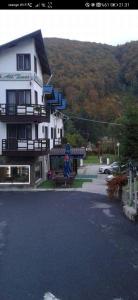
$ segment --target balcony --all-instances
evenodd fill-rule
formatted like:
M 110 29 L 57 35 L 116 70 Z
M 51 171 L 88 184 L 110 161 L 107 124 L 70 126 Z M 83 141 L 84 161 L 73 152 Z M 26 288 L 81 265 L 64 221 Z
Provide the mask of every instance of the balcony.
M 26 139 L 19 140 L 11 138 L 7 139 L 3 139 L 2 142 L 2 155 L 9 156 L 18 156 L 16 157 L 23 156 L 39 156 L 48 154 L 50 143 L 49 139 L 28 140 Z
M 43 105 L 35 104 L 18 105 L 0 104 L 0 121 L 4 122 L 15 123 L 24 123 L 22 122 L 29 123 L 34 123 L 32 122 L 38 123 L 45 122 L 49 122 L 50 116 L 50 110 Z
M 53 147 L 60 147 L 62 144 L 62 139 L 61 138 L 57 138 L 53 140 Z
M 56 110 L 65 110 L 67 107 L 67 100 L 63 98 L 60 104 L 56 106 L 55 107 Z

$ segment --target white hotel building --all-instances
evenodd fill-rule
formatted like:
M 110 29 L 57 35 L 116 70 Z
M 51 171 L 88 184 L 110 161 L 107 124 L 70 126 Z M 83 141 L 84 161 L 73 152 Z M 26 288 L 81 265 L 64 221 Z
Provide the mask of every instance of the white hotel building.
M 56 141 L 62 137 L 64 133 L 63 128 L 63 120 L 58 110 L 51 110 L 51 106 L 47 106 L 47 94 L 43 92 L 43 75 L 46 74 L 50 76 L 51 74 L 45 49 L 41 32 L 40 30 L 37 31 L 22 37 L 0 46 L 0 164 L 7 164 L 11 165 L 15 164 L 26 165 L 30 165 L 31 173 L 31 184 L 33 185 L 41 179 L 45 179 L 49 166 L 49 150 L 53 148 Z

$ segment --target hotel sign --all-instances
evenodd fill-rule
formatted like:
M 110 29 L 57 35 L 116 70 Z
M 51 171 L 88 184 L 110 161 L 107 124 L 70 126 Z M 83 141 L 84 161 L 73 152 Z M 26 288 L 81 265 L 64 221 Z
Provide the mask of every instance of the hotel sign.
M 43 82 L 42 81 L 36 74 L 35 72 L 34 74 L 28 73 L 0 73 L 0 81 L 29 81 L 34 80 L 38 85 L 42 87 L 43 86 Z
M 32 76 L 31 73 L 0 73 L 0 81 L 24 81 L 28 80 L 26 81 L 32 80 Z

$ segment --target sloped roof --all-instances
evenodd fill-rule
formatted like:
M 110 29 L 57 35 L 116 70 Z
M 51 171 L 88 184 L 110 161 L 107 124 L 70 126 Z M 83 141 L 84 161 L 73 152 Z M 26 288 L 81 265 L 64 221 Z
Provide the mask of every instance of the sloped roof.
M 83 157 L 81 158 L 85 157 L 86 152 L 85 148 L 71 148 L 71 154 L 69 154 L 75 158 L 79 157 Z M 63 148 L 54 148 L 50 150 L 50 156 L 64 156 L 65 154 L 65 149 Z
M 41 30 L 37 30 L 37 31 L 31 33 L 14 40 L 11 41 L 7 43 L 0 46 L 0 51 L 5 49 L 10 48 L 17 45 L 19 42 L 32 38 L 34 38 L 35 42 L 36 49 L 40 62 L 42 70 L 42 73 L 45 74 L 51 75 L 51 73 L 50 69 L 46 52 L 44 44 L 42 35 Z

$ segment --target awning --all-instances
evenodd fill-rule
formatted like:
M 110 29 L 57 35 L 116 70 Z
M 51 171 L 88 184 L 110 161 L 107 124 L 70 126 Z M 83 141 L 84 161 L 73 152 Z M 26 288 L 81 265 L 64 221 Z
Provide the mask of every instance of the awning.
M 86 152 L 85 148 L 71 148 L 70 157 L 73 158 L 78 159 L 76 158 L 80 159 L 85 157 L 86 156 Z M 54 148 L 52 149 L 51 149 L 49 154 L 51 158 L 55 156 L 60 156 L 60 157 L 65 155 L 65 148 Z

